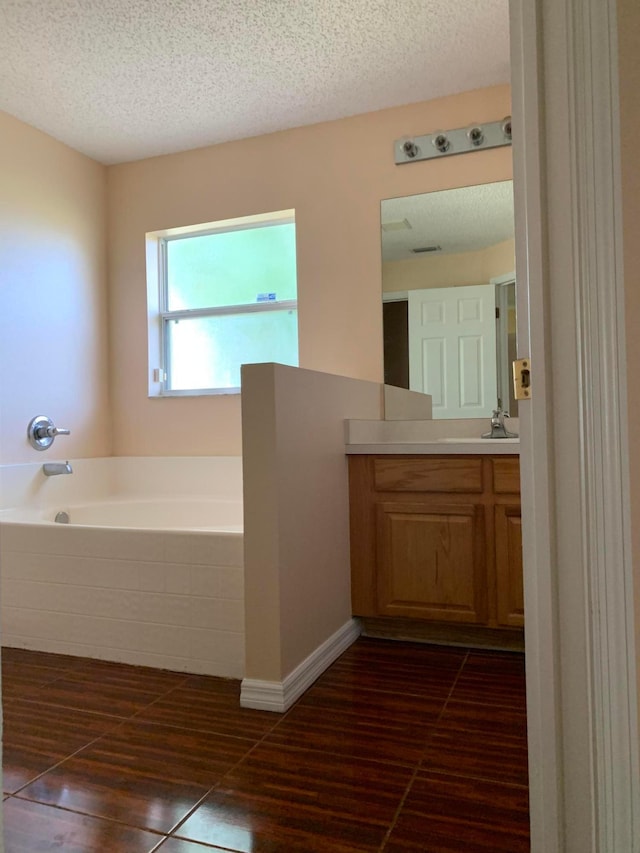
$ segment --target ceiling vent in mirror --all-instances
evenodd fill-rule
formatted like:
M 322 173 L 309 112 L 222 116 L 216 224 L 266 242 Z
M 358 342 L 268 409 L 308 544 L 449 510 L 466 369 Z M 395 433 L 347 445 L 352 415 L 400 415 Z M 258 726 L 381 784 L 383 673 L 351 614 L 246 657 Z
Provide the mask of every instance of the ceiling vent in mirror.
M 429 246 L 414 248 L 410 251 L 417 254 L 422 253 L 438 252 L 442 250 L 442 247 L 438 245 Z

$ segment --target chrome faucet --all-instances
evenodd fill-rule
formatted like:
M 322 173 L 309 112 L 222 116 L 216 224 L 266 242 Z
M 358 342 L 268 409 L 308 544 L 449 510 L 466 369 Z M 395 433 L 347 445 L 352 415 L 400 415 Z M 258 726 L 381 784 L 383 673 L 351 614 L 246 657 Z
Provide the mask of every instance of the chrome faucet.
M 56 427 L 51 419 L 46 416 L 37 416 L 30 421 L 27 430 L 27 435 L 29 442 L 34 449 L 42 451 L 51 446 L 56 436 L 61 435 L 70 435 L 70 429 Z
M 69 460 L 63 463 L 61 462 L 43 463 L 42 470 L 46 477 L 64 474 L 72 474 L 73 470 Z
M 489 432 L 482 435 L 482 439 L 493 439 L 518 438 L 518 434 L 508 431 L 504 422 L 504 417 L 510 417 L 508 413 L 503 411 L 501 405 L 501 400 L 498 398 L 498 407 L 492 412 L 491 423 L 491 427 Z

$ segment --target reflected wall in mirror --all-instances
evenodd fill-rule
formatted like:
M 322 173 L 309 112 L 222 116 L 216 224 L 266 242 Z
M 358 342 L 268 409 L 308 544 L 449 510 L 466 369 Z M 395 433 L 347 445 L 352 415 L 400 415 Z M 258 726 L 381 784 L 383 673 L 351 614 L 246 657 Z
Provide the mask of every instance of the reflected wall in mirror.
M 511 363 L 516 357 L 516 314 L 513 198 L 512 180 L 381 201 L 384 367 L 385 383 L 432 394 L 433 418 L 489 417 L 499 402 L 513 417 L 518 414 L 511 381 Z

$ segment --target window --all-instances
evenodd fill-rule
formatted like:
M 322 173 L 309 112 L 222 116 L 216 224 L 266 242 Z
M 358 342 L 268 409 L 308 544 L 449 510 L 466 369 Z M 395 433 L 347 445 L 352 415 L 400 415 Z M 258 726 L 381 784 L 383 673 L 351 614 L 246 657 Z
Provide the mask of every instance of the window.
M 295 230 L 292 210 L 283 213 L 210 224 L 191 229 L 183 228 L 148 236 L 156 239 L 158 251 L 157 272 L 159 291 L 157 318 L 159 345 L 152 368 L 151 393 L 164 395 L 230 393 L 240 391 L 240 364 L 272 361 L 292 365 L 298 365 L 297 294 Z

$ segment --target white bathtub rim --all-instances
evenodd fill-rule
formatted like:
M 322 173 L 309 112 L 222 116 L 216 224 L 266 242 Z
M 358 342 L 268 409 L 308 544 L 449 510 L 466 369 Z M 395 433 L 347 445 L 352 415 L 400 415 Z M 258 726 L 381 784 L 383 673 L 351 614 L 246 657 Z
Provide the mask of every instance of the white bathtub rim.
M 203 496 L 186 499 L 172 499 L 168 497 L 130 499 L 125 497 L 120 499 L 89 501 L 73 504 L 60 504 L 44 507 L 25 507 L 0 510 L 0 524 L 13 524 L 52 527 L 106 529 L 130 531 L 140 530 L 149 531 L 196 532 L 243 534 L 242 507 L 241 502 L 217 500 Z M 149 513 L 172 510 L 184 513 L 189 511 L 197 515 L 208 508 L 213 514 L 213 522 L 204 524 L 185 521 L 179 524 L 172 523 L 172 519 L 166 516 L 162 523 L 149 522 Z M 134 516 L 141 511 L 148 513 L 146 522 L 124 524 L 111 521 L 75 521 L 74 516 L 86 517 L 87 511 L 99 517 L 101 511 L 113 517 L 113 513 L 131 512 Z M 67 512 L 71 518 L 69 523 L 55 522 L 55 515 L 60 512 Z M 215 521 L 215 511 L 222 512 L 227 521 Z M 230 514 L 234 520 L 228 521 Z
M 54 529 L 98 531 L 118 531 L 124 533 L 161 533 L 199 535 L 232 536 L 243 538 L 244 532 L 243 525 L 233 525 L 209 527 L 166 527 L 158 528 L 72 523 L 58 523 L 54 521 L 21 519 L 22 520 L 8 519 L 3 520 L 0 516 L 0 544 L 1 540 L 2 528 L 6 525 L 14 525 L 18 527 L 28 527 Z

